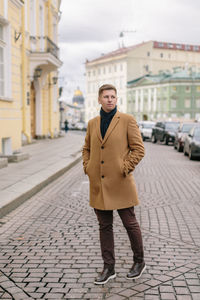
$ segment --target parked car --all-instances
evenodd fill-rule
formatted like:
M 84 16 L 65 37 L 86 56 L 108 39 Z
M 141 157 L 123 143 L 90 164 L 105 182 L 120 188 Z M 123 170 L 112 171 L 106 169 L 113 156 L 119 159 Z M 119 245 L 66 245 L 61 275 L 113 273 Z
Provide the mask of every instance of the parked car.
M 189 155 L 189 159 L 191 160 L 195 158 L 200 158 L 200 124 L 193 126 L 193 128 L 191 129 L 186 137 L 184 145 L 184 150 L 183 148 L 184 155 Z
M 185 139 L 190 130 L 196 123 L 181 123 L 179 127 L 178 126 L 178 131 L 175 133 L 174 148 L 177 149 L 178 152 L 182 152 L 183 151 Z
M 175 132 L 176 132 L 180 123 L 181 122 L 162 121 L 164 122 L 158 121 L 160 122 L 157 122 L 152 130 L 152 137 L 151 139 L 153 143 L 156 143 L 158 141 L 164 142 L 167 146 L 169 142 L 175 143 L 174 142 L 175 136 Z
M 143 141 L 145 141 L 145 139 L 151 139 L 152 133 L 152 128 L 154 127 L 155 123 L 156 122 L 146 121 L 142 121 L 139 123 L 139 127 Z

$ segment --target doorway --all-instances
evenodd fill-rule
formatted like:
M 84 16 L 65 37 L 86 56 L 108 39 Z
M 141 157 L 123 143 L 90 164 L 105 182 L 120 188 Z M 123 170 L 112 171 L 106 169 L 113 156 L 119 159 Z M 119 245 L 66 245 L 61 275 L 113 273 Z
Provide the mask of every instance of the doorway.
M 30 114 L 31 130 L 31 137 L 34 138 L 36 137 L 36 113 L 35 96 L 35 92 L 34 83 L 32 82 L 31 81 L 30 97 Z

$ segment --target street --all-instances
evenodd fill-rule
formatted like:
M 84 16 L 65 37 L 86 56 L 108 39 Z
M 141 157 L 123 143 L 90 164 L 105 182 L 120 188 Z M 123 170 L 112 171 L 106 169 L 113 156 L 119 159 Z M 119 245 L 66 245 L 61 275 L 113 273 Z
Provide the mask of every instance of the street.
M 138 220 L 141 226 L 144 241 L 146 270 L 140 279 L 132 281 L 126 279 L 126 275 L 132 264 L 132 256 L 128 237 L 117 213 L 114 220 L 116 267 L 117 277 L 103 286 L 97 286 L 92 284 L 97 272 L 101 272 L 102 266 L 98 233 L 98 225 L 92 208 L 88 206 L 89 183 L 87 176 L 83 174 L 81 162 L 50 184 L 9 214 L 0 219 L 0 299 L 13 299 L 17 300 L 34 299 L 100 299 L 121 300 L 125 299 L 164 300 L 200 300 L 200 161 L 191 161 L 183 155 L 174 150 L 172 146 L 167 146 L 145 142 L 146 155 L 134 172 L 135 179 L 141 204 L 135 209 Z

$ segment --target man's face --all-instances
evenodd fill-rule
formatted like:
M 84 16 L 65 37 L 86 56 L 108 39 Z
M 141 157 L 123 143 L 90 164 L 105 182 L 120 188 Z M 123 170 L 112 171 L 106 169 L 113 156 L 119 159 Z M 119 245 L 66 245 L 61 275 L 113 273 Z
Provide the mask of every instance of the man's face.
M 116 94 L 114 90 L 104 90 L 101 94 L 98 100 L 99 104 L 101 104 L 102 108 L 105 112 L 109 112 L 115 108 L 117 102 L 117 98 Z

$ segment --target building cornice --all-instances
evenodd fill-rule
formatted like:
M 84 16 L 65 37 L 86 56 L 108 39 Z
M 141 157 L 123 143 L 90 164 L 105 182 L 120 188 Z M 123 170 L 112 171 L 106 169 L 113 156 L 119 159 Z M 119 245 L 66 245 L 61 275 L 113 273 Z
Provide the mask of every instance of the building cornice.
M 20 8 L 24 5 L 24 1 L 20 0 L 8 0 L 11 2 L 18 8 Z
M 91 67 L 100 65 L 115 62 L 113 61 L 117 61 L 122 60 L 127 58 L 127 54 L 122 54 L 124 55 L 114 56 L 116 57 L 104 58 L 102 56 L 102 59 L 98 59 L 98 61 L 96 61 L 86 62 L 86 67 Z

